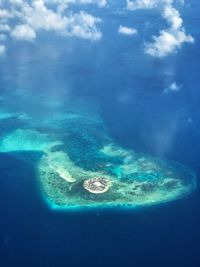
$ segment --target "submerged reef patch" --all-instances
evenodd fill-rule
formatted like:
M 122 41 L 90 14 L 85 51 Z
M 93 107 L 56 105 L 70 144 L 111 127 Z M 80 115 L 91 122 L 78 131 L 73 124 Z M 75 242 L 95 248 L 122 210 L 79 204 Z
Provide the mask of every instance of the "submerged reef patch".
M 77 112 L 73 110 L 63 111 L 63 114 L 59 109 L 58 113 L 54 112 L 48 119 L 42 117 L 34 122 L 30 115 L 18 118 L 26 122 L 26 127 L 18 129 L 8 133 L 0 139 L 0 152 L 40 151 L 44 154 L 37 163 L 36 168 L 40 184 L 43 197 L 50 207 L 58 209 L 102 207 L 140 207 L 159 204 L 181 198 L 192 192 L 196 186 L 196 181 L 194 173 L 188 168 L 182 165 L 177 163 L 159 159 L 124 148 L 116 144 L 109 136 L 102 120 L 98 117 L 86 112 Z

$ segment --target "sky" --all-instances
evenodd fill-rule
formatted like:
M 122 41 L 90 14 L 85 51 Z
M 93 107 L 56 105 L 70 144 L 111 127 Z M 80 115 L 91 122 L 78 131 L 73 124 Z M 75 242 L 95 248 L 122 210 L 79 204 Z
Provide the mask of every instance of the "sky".
M 155 11 L 159 18 L 163 19 L 163 28 L 158 30 L 156 34 L 151 36 L 150 40 L 144 37 L 141 44 L 146 55 L 151 57 L 162 58 L 174 53 L 178 52 L 185 43 L 191 44 L 195 41 L 192 35 L 185 30 L 185 24 L 181 15 L 181 10 L 188 5 L 184 0 L 121 0 L 117 1 L 111 0 L 0 0 L 0 57 L 4 57 L 9 51 L 8 45 L 14 46 L 17 42 L 37 42 L 38 35 L 44 32 L 49 32 L 53 35 L 58 35 L 64 38 L 69 38 L 73 37 L 85 39 L 89 42 L 100 42 L 104 37 L 103 26 L 106 21 L 101 17 L 96 16 L 94 9 L 107 10 L 112 8 L 116 8 L 117 12 L 129 12 L 133 18 L 133 25 L 118 25 L 118 34 L 135 38 L 139 38 L 141 32 L 134 27 L 134 11 L 143 10 L 150 12 Z M 178 90 L 178 85 L 172 84 L 172 90 Z M 110 37 L 115 34 L 111 32 Z

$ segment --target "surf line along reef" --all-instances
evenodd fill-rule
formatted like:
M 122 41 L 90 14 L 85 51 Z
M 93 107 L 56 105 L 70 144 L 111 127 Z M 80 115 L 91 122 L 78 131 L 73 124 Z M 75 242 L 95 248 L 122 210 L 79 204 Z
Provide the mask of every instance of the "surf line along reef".
M 10 130 L 0 138 L 0 152 L 4 153 L 11 152 L 37 151 L 43 153 L 36 167 L 37 172 L 43 196 L 46 202 L 51 208 L 58 209 L 64 209 L 114 207 L 129 207 L 131 208 L 155 205 L 175 200 L 184 197 L 196 189 L 196 179 L 192 170 L 178 163 L 163 160 L 144 154 L 139 153 L 122 147 L 118 145 L 109 137 L 102 119 L 95 115 L 86 112 L 73 109 L 53 111 L 54 116 L 41 116 L 39 120 L 35 120 L 31 114 L 12 114 L 12 112 L 1 109 L 2 114 L 0 122 L 4 121 L 4 127 L 12 115 L 19 123 L 20 127 Z

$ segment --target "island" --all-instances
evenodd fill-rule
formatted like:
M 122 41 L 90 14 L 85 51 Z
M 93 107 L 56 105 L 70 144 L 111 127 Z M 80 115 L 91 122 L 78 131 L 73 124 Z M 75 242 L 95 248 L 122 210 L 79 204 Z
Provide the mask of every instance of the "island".
M 133 208 L 146 207 L 176 200 L 185 197 L 195 190 L 196 186 L 196 178 L 194 172 L 189 168 L 179 163 L 138 152 L 122 146 L 116 143 L 110 136 L 101 117 L 97 114 L 92 114 L 84 110 L 78 110 L 73 108 L 63 111 L 59 110 L 49 117 L 43 116 L 37 121 L 31 113 L 22 116 L 18 116 L 10 111 L 2 112 L 2 116 L 5 126 L 11 115 L 20 122 L 21 127 L 10 130 L 0 138 L 0 153 L 11 153 L 19 158 L 30 162 L 36 170 L 37 178 L 43 200 L 51 209 L 68 210 L 112 208 Z M 31 157 L 27 158 L 23 153 L 28 151 L 32 154 L 39 152 L 37 161 L 31 161 Z

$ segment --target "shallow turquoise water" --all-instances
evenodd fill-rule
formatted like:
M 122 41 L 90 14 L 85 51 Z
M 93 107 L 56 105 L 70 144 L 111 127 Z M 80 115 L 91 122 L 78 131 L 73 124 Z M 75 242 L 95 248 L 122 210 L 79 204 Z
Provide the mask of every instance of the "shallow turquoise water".
M 190 169 L 178 164 L 157 158 L 123 147 L 110 137 L 108 133 L 102 118 L 96 109 L 88 108 L 88 102 L 70 106 L 69 103 L 67 109 L 62 106 L 62 102 L 59 102 L 59 107 L 48 105 L 48 97 L 46 97 L 46 103 L 41 103 L 41 108 L 45 111 L 44 115 L 39 113 L 37 118 L 36 113 L 23 108 L 13 113 L 9 110 L 2 111 L 2 119 L 5 128 L 10 125 L 10 120 L 15 119 L 21 126 L 10 131 L 6 134 L 1 136 L 0 145 L 0 152 L 5 153 L 17 153 L 19 158 L 23 159 L 22 152 L 39 152 L 43 154 L 39 162 L 34 162 L 34 167 L 37 173 L 37 178 L 40 186 L 41 194 L 48 205 L 54 209 L 90 208 L 113 207 L 139 207 L 155 205 L 185 197 L 196 189 L 196 178 L 194 173 Z M 19 96 L 22 105 L 26 98 L 23 94 Z M 32 163 L 31 156 L 28 162 Z M 101 181 L 105 181 L 102 185 Z M 26 155 L 24 160 L 27 160 Z

